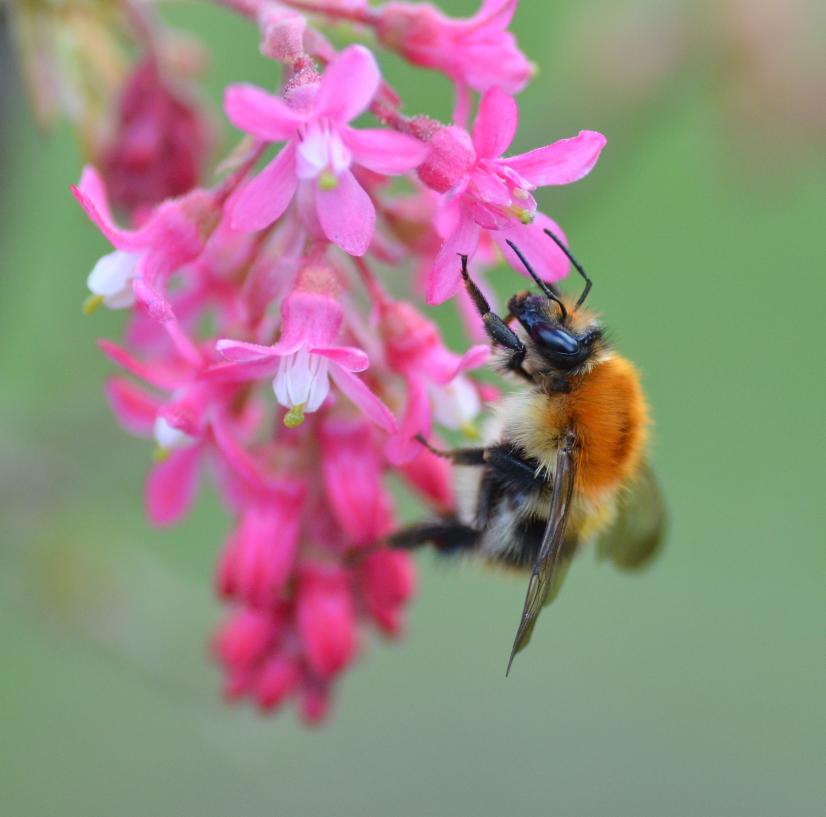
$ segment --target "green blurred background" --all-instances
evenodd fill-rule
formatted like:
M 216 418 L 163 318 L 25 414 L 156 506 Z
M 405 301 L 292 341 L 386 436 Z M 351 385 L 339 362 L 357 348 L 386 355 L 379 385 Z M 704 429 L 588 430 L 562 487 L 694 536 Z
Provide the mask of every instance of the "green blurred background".
M 158 533 L 144 520 L 141 495 L 150 448 L 117 429 L 100 391 L 109 366 L 94 347 L 97 336 L 118 337 L 120 314 L 81 315 L 85 276 L 105 245 L 67 193 L 82 160 L 66 127 L 51 139 L 38 135 L 4 65 L 0 310 L 0 517 L 0 640 L 0 814 L 12 817 L 170 815 L 520 815 L 661 817 L 824 814 L 824 440 L 823 322 L 826 143 L 815 105 L 792 111 L 785 105 L 812 77 L 811 66 L 757 65 L 727 20 L 752 25 L 750 4 L 545 2 L 524 1 L 513 26 L 524 49 L 543 71 L 521 98 L 520 150 L 590 127 L 606 132 L 609 145 L 592 177 L 572 188 L 544 191 L 540 204 L 561 222 L 596 282 L 591 302 L 606 315 L 622 351 L 641 366 L 656 420 L 654 458 L 670 503 L 671 532 L 663 557 L 644 575 L 624 576 L 585 553 L 508 680 L 503 671 L 525 584 L 469 565 L 447 566 L 422 554 L 419 592 L 404 641 L 372 645 L 343 683 L 333 719 L 319 731 L 304 731 L 290 711 L 270 720 L 220 702 L 218 673 L 206 658 L 205 641 L 220 612 L 211 595 L 212 564 L 229 522 L 209 490 L 182 527 Z M 251 28 L 202 2 L 170 10 L 170 19 L 201 34 L 214 49 L 207 85 L 214 103 L 227 80 L 272 81 Z M 404 93 L 407 109 L 448 117 L 452 98 L 447 82 L 382 58 L 389 77 Z M 495 278 L 502 294 L 521 284 L 504 270 Z M 759 82 L 782 66 L 787 87 Z M 468 13 L 475 2 L 444 2 L 451 13 Z

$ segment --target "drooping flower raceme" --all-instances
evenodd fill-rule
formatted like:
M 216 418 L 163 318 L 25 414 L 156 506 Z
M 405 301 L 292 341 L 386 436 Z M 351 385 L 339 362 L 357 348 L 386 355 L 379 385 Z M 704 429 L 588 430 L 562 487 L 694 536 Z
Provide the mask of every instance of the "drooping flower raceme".
M 465 111 L 473 90 L 483 92 L 472 134 L 464 129 L 464 114 L 451 124 L 402 113 L 400 95 L 383 81 L 373 53 L 358 44 L 337 52 L 296 3 L 277 4 L 264 0 L 226 0 L 226 5 L 259 24 L 262 55 L 281 63 L 279 92 L 235 84 L 225 91 L 225 114 L 246 136 L 222 165 L 224 176 L 213 187 L 189 189 L 196 156 L 183 156 L 181 138 L 199 112 L 179 110 L 157 82 L 172 82 L 170 58 L 154 51 L 141 32 L 142 66 L 165 65 L 163 77 L 138 66 L 119 96 L 141 104 L 120 111 L 113 145 L 99 172 L 88 166 L 72 193 L 114 249 L 93 266 L 87 312 L 102 304 L 130 315 L 123 342 L 100 341 L 101 349 L 120 370 L 105 386 L 114 413 L 126 430 L 153 441 L 154 459 L 146 486 L 147 517 L 158 526 L 181 522 L 196 497 L 199 480 L 211 475 L 232 519 L 215 571 L 213 587 L 228 611 L 212 643 L 229 699 L 247 698 L 267 713 L 293 701 L 305 723 L 316 724 L 329 713 L 339 677 L 364 653 L 371 631 L 390 638 L 400 635 L 416 581 L 408 554 L 387 550 L 386 537 L 399 523 L 389 477 L 416 493 L 436 515 L 449 515 L 455 509 L 451 465 L 420 443 L 447 435 L 471 437 L 496 389 L 476 378 L 491 349 L 480 327 L 473 328 L 477 344 L 451 349 L 436 326 L 414 302 L 424 291 L 431 303 L 447 300 L 460 288 L 459 254 L 476 255 L 474 277 L 493 271 L 502 254 L 519 268 L 506 241 L 514 240 L 544 278 L 555 281 L 567 272 L 567 259 L 541 231 L 547 226 L 564 235 L 536 206 L 535 188 L 572 183 L 592 170 L 605 140 L 592 130 L 527 153 L 503 158 L 517 129 L 517 107 L 510 95 L 528 82 L 532 68 L 507 30 L 517 0 L 485 0 L 474 18 L 454 21 L 429 4 L 323 1 L 310 4 L 320 19 L 353 23 L 356 34 L 368 28 L 411 63 L 443 71 L 455 84 Z M 131 227 L 119 227 L 110 211 L 106 186 L 130 211 Z M 161 149 L 161 130 L 180 114 L 183 129 L 173 134 L 174 150 Z M 353 120 L 370 112 L 380 127 L 352 127 Z M 260 172 L 255 169 L 271 144 L 278 152 Z M 478 314 L 461 302 L 463 317 L 478 324 Z

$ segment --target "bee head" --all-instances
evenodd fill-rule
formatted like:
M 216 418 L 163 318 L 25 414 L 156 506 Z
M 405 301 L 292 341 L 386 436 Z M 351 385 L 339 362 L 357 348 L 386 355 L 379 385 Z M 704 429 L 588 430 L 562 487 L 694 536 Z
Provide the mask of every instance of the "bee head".
M 602 332 L 597 322 L 580 310 L 591 289 L 591 280 L 560 238 L 546 228 L 545 233 L 565 255 L 585 281 L 585 288 L 576 303 L 566 305 L 559 291 L 553 285 L 541 280 L 516 245 L 508 239 L 508 244 L 542 291 L 543 295 L 536 295 L 525 292 L 512 297 L 509 303 L 510 314 L 517 319 L 525 330 L 538 359 L 536 365 L 544 364 L 553 369 L 564 372 L 572 372 L 581 367 L 597 352 L 602 336 Z
M 569 372 L 582 366 L 591 357 L 602 334 L 598 324 L 583 314 L 570 312 L 560 299 L 551 299 L 543 295 L 521 293 L 511 298 L 508 305 L 510 313 L 524 328 L 538 363 L 543 363 L 555 370 Z

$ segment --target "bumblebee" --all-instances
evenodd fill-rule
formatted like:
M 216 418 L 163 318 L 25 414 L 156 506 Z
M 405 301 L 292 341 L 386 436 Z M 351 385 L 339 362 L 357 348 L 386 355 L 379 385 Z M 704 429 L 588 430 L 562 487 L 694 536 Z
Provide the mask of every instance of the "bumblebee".
M 419 442 L 456 465 L 465 498 L 453 517 L 413 525 L 390 536 L 390 546 L 407 549 L 429 544 L 444 552 L 473 552 L 489 562 L 531 572 L 525 601 L 507 667 L 509 673 L 515 655 L 528 644 L 539 612 L 555 598 L 573 556 L 588 542 L 596 541 L 598 553 L 626 570 L 642 566 L 655 555 L 663 539 L 665 516 L 660 490 L 644 455 L 650 418 L 636 367 L 613 350 L 597 317 L 583 307 L 593 284 L 584 269 L 555 234 L 546 230 L 586 283 L 576 303 L 539 278 L 519 249 L 508 242 L 538 287 L 540 293 L 522 292 L 509 299 L 506 319 L 495 314 L 469 274 L 467 256 L 461 256 L 462 278 L 494 347 L 496 367 L 523 385 L 500 401 L 483 447 L 440 451 L 421 438 Z

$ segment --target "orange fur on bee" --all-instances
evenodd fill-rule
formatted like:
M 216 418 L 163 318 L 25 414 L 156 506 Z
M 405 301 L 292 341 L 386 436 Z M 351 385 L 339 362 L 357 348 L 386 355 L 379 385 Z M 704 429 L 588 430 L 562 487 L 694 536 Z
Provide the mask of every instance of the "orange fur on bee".
M 583 499 L 598 503 L 635 473 L 641 461 L 648 422 L 648 413 L 636 369 L 628 360 L 611 353 L 584 374 L 572 377 L 570 393 L 544 394 L 538 391 L 512 394 L 503 402 L 502 415 L 506 420 L 506 436 L 535 457 L 549 471 L 553 469 L 560 435 L 565 428 L 572 426 L 576 435 L 578 446 L 577 491 Z
M 585 498 L 597 499 L 607 491 L 611 491 L 634 474 L 639 466 L 649 421 L 647 408 L 636 369 L 629 361 L 622 357 L 614 355 L 597 365 L 589 372 L 576 379 L 571 392 L 561 397 L 555 422 L 573 425 L 579 445 L 577 488 Z

